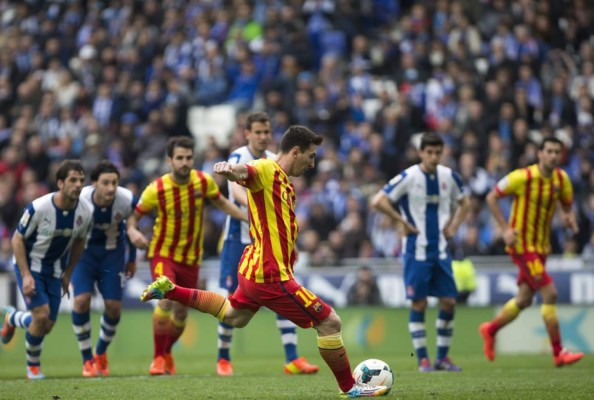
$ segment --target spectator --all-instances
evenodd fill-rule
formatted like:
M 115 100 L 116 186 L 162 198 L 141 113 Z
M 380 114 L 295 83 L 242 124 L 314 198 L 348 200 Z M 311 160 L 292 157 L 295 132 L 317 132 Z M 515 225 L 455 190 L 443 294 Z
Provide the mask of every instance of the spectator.
M 383 304 L 380 291 L 373 273 L 373 270 L 367 266 L 363 266 L 358 269 L 356 273 L 356 279 L 352 286 L 349 289 L 347 293 L 347 302 L 349 306 L 367 306 L 372 305 L 377 306 Z
M 212 106 L 228 102 L 243 108 L 261 108 L 271 115 L 273 135 L 278 136 L 295 122 L 306 124 L 327 137 L 319 161 L 332 160 L 332 178 L 340 187 L 368 185 L 380 173 L 387 177 L 417 161 L 412 140 L 417 133 L 429 130 L 442 134 L 447 143 L 446 165 L 463 170 L 461 154 L 478 150 L 474 169 L 487 171 L 490 181 L 498 179 L 504 171 L 535 162 L 535 142 L 543 135 L 565 134 L 570 155 L 562 167 L 571 170 L 578 205 L 588 194 L 581 182 L 591 182 L 577 173 L 580 158 L 593 153 L 594 47 L 589 40 L 593 28 L 587 23 L 593 7 L 587 2 L 568 2 L 562 8 L 530 0 L 510 9 L 505 1 L 476 2 L 439 0 L 432 7 L 415 2 L 377 1 L 369 14 L 348 1 L 264 2 L 235 1 L 230 9 L 222 6 L 227 2 L 161 2 L 150 0 L 135 8 L 127 2 L 103 2 L 87 8 L 82 1 L 38 2 L 31 8 L 9 1 L 3 10 L 0 42 L 14 43 L 0 50 L 0 150 L 12 144 L 24 150 L 33 137 L 38 137 L 51 164 L 69 156 L 93 161 L 108 157 L 123 167 L 123 177 L 133 173 L 137 182 L 150 179 L 141 172 L 149 164 L 149 174 L 160 161 L 146 162 L 156 141 L 146 140 L 145 133 L 154 128 L 156 136 L 189 135 L 192 127 L 186 124 L 189 105 Z M 342 191 L 325 193 L 326 197 L 337 195 L 325 212 L 340 208 L 332 217 L 339 223 L 345 216 Z M 320 169 L 305 176 L 310 182 L 327 173 Z M 482 244 L 484 232 L 496 232 L 489 223 L 479 228 Z M 307 221 L 309 213 L 309 203 L 297 205 Z M 577 238 L 579 250 L 590 240 L 586 234 Z M 341 154 L 350 159 L 331 159 L 340 145 Z M 158 124 L 148 128 L 155 112 L 160 115 Z M 497 234 L 490 234 L 494 241 L 485 246 L 496 249 Z M 222 153 L 228 152 L 235 143 L 232 139 Z M 564 17 L 568 24 L 550 23 Z M 41 167 L 26 165 L 42 173 Z

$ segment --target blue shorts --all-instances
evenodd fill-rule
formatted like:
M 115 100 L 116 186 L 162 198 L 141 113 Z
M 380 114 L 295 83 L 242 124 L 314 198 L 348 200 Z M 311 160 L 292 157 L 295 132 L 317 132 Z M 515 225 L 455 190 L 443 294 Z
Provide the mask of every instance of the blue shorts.
M 453 274 L 450 258 L 424 261 L 416 261 L 413 256 L 404 255 L 404 280 L 407 299 L 414 300 L 419 300 L 431 296 L 440 298 L 443 297 L 457 297 L 457 291 Z
M 26 297 L 23 293 L 23 285 L 22 278 L 18 266 L 13 264 L 16 275 L 18 285 L 27 307 L 27 310 L 31 310 L 37 307 L 48 304 L 50 311 L 49 319 L 56 322 L 60 306 L 62 294 L 62 281 L 60 278 L 56 278 L 52 275 L 47 275 L 31 271 L 32 276 L 35 281 L 35 288 L 36 294 L 31 297 Z
M 248 246 L 239 240 L 225 240 L 222 248 L 220 262 L 221 260 L 221 266 L 220 279 L 219 281 L 220 287 L 232 293 L 238 288 L 238 280 L 237 275 L 239 263 L 243 254 L 244 249 Z
M 83 293 L 93 293 L 95 282 L 99 291 L 105 300 L 121 300 L 125 281 L 124 267 L 125 261 L 125 248 L 111 250 L 86 248 L 73 272 L 71 279 L 74 291 L 74 297 Z

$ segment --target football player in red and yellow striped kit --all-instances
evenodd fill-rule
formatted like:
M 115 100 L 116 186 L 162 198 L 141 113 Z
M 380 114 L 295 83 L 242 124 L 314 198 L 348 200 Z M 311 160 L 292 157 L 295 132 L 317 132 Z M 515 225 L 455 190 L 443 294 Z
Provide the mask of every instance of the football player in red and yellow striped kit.
M 206 198 L 218 208 L 237 219 L 247 221 L 247 215 L 220 193 L 219 188 L 212 176 L 194 168 L 194 141 L 189 137 L 172 137 L 167 144 L 167 159 L 172 171 L 156 179 L 143 191 L 134 213 L 127 221 L 127 231 L 131 241 L 137 248 L 148 249 L 147 255 L 151 263 L 151 274 L 154 279 L 162 275 L 169 277 L 172 281 L 183 286 L 196 288 L 199 276 L 199 269 L 203 254 L 203 215 Z M 187 315 L 187 307 L 167 300 L 162 300 L 155 309 L 153 315 L 154 349 L 154 358 L 149 371 L 151 375 L 175 374 L 175 368 L 171 354 L 171 348 L 183 332 Z M 150 243 L 138 229 L 138 222 L 144 215 L 156 209 L 156 218 Z
M 214 167 L 215 172 L 246 187 L 248 191 L 248 210 L 252 243 L 246 247 L 239 265 L 238 288 L 228 299 L 214 292 L 186 288 L 172 283 L 165 277 L 160 277 L 148 286 L 141 296 L 142 301 L 165 298 L 177 301 L 203 312 L 213 315 L 226 324 L 238 328 L 246 326 L 260 307 L 266 307 L 303 328 L 313 328 L 317 330 L 317 341 L 320 354 L 335 376 L 342 395 L 352 397 L 372 397 L 386 394 L 389 387 L 355 383 L 342 337 L 340 318 L 330 305 L 297 282 L 293 275 L 293 266 L 297 256 L 296 246 L 298 231 L 298 221 L 295 213 L 296 201 L 295 190 L 290 180 L 290 176 L 300 176 L 306 171 L 314 167 L 317 148 L 323 141 L 323 137 L 302 126 L 290 126 L 280 141 L 280 151 L 276 160 L 260 159 L 244 164 L 217 163 Z
M 485 356 L 492 362 L 495 357 L 495 336 L 497 331 L 514 320 L 524 308 L 529 307 L 536 292 L 540 292 L 542 299 L 541 311 L 544 323 L 550 339 L 555 365 L 559 367 L 575 363 L 583 357 L 583 353 L 572 353 L 562 347 L 560 332 L 556 309 L 557 290 L 553 281 L 547 272 L 545 266 L 547 256 L 550 252 L 550 243 L 549 239 L 551 224 L 558 203 L 560 202 L 565 225 L 576 234 L 578 230 L 575 213 L 572 208 L 573 190 L 568 175 L 558 166 L 563 146 L 561 141 L 553 137 L 543 139 L 538 154 L 538 163 L 513 171 L 500 180 L 487 197 L 487 202 L 495 220 L 502 232 L 507 251 L 518 268 L 518 283 L 519 289 L 515 297 L 508 301 L 499 313 L 492 321 L 481 324 L 480 332 L 483 337 Z M 514 196 L 508 223 L 498 205 L 497 199 L 510 195 Z

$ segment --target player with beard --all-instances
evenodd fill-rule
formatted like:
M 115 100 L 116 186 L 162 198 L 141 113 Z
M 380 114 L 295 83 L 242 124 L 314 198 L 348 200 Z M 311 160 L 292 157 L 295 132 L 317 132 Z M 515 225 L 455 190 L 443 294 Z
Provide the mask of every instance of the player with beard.
M 44 338 L 52 329 L 55 324 L 63 294 L 69 295 L 69 286 L 72 272 L 84 249 L 87 235 L 92 224 L 92 211 L 88 202 L 79 200 L 85 177 L 83 168 L 79 160 L 63 160 L 56 173 L 56 182 L 59 190 L 40 197 L 27 206 L 12 237 L 13 263 L 19 287 L 29 311 L 18 311 L 11 307 L 7 307 L 3 326 L 0 332 L 0 338 L 3 344 L 8 344 L 13 337 L 16 327 L 26 329 L 25 338 L 27 366 L 27 378 L 36 380 L 46 378 L 41 371 L 40 357 Z
M 484 354 L 489 361 L 495 360 L 495 338 L 497 332 L 517 318 L 520 312 L 530 306 L 538 291 L 542 299 L 541 314 L 551 343 L 554 365 L 560 367 L 578 362 L 585 355 L 581 352 L 571 352 L 563 348 L 556 307 L 557 290 L 553 280 L 546 270 L 546 259 L 551 250 L 550 239 L 551 224 L 559 202 L 562 210 L 561 218 L 566 227 L 575 234 L 579 231 L 573 206 L 573 188 L 567 173 L 559 167 L 564 144 L 558 138 L 548 137 L 541 142 L 538 154 L 538 163 L 514 170 L 501 179 L 487 196 L 487 203 L 502 234 L 506 246 L 506 250 L 518 268 L 518 290 L 516 295 L 505 304 L 493 320 L 480 325 L 479 330 L 484 342 Z M 506 196 L 514 196 L 508 224 L 498 203 L 499 199 Z
M 228 325 L 238 328 L 246 327 L 261 307 L 265 307 L 291 321 L 302 328 L 314 328 L 317 332 L 317 345 L 319 354 L 332 372 L 340 389 L 339 395 L 343 397 L 375 397 L 387 394 L 387 386 L 357 383 L 353 377 L 349 359 L 342 336 L 342 322 L 335 310 L 322 299 L 299 283 L 292 272 L 297 256 L 296 246 L 299 229 L 299 224 L 295 211 L 297 198 L 290 177 L 297 177 L 314 168 L 318 146 L 323 142 L 323 137 L 303 126 L 293 125 L 286 130 L 280 141 L 279 153 L 276 159 L 259 159 L 240 164 L 232 164 L 227 161 L 216 163 L 213 168 L 214 172 L 233 182 L 238 182 L 247 189 L 250 223 L 249 227 L 252 243 L 245 248 L 238 270 L 238 288 L 227 298 L 215 292 L 182 287 L 173 283 L 165 276 L 161 276 L 148 286 L 141 296 L 141 301 L 169 299 L 215 317 Z
M 130 241 L 138 248 L 148 250 L 147 256 L 150 260 L 152 279 L 164 275 L 181 286 L 196 287 L 199 276 L 199 269 L 203 254 L 203 215 L 206 199 L 222 211 L 242 221 L 247 221 L 247 215 L 221 194 L 217 184 L 211 175 L 194 168 L 194 153 L 195 143 L 191 137 L 177 136 L 170 139 L 166 147 L 167 161 L 172 171 L 154 180 L 143 192 L 134 212 L 127 221 L 127 231 Z M 154 357 L 149 370 L 150 375 L 176 374 L 171 349 L 183 332 L 187 317 L 187 307 L 163 298 L 155 308 L 153 313 Z M 138 228 L 138 224 L 141 218 L 156 209 L 156 218 L 150 243 Z

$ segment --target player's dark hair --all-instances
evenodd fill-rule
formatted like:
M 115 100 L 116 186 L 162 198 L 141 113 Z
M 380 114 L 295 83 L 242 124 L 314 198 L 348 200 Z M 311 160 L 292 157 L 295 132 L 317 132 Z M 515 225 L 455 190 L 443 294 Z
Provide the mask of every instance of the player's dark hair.
M 255 112 L 249 114 L 246 119 L 245 125 L 246 129 L 251 131 L 252 127 L 253 124 L 257 122 L 263 124 L 270 123 L 270 119 L 268 115 L 264 112 Z
M 300 125 L 292 125 L 286 130 L 281 139 L 279 148 L 282 153 L 287 153 L 296 146 L 303 152 L 309 148 L 311 144 L 320 145 L 323 141 L 323 136 L 318 135 L 308 128 Z
M 194 140 L 190 137 L 186 136 L 174 136 L 169 139 L 167 143 L 166 150 L 168 157 L 173 157 L 174 149 L 178 147 L 189 149 L 194 153 L 195 144 Z
M 115 173 L 119 180 L 120 176 L 120 173 L 116 165 L 111 162 L 107 160 L 101 160 L 92 170 L 90 176 L 91 182 L 97 182 L 101 174 L 106 173 Z
M 551 143 L 558 144 L 563 147 L 563 142 L 559 139 L 555 137 L 551 136 L 547 137 L 545 137 L 540 144 L 539 148 L 540 150 L 544 150 L 546 143 Z
M 75 171 L 80 173 L 84 175 L 85 173 L 83 166 L 79 160 L 70 159 L 66 159 L 61 162 L 56 172 L 56 181 L 64 181 L 67 177 L 70 171 Z
M 422 136 L 420 144 L 420 150 L 423 150 L 425 147 L 430 146 L 444 146 L 444 142 L 442 138 L 437 134 L 433 132 L 427 132 L 422 135 Z

